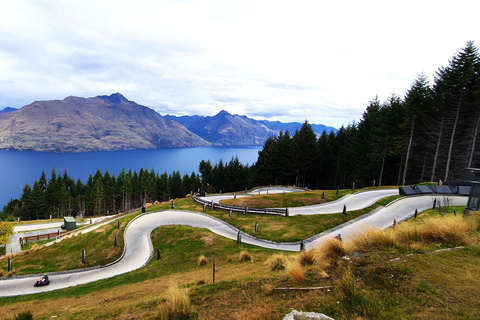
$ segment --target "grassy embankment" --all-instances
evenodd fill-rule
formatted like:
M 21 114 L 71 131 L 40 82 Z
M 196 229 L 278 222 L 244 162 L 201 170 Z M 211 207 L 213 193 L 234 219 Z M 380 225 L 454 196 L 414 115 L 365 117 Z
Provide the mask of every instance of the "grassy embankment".
M 418 219 L 384 232 L 373 233 L 351 245 L 334 242 L 324 249 L 302 254 L 291 253 L 283 254 L 246 245 L 240 245 L 204 230 L 177 226 L 159 228 L 152 234 L 153 246 L 162 248 L 162 258 L 158 261 L 154 258 L 146 267 L 128 274 L 86 285 L 39 295 L 0 299 L 0 317 L 12 317 L 14 313 L 28 309 L 32 310 L 36 318 L 49 318 L 54 315 L 67 319 L 102 318 L 156 318 L 163 314 L 185 313 L 188 318 L 210 319 L 229 318 L 269 319 L 280 318 L 292 308 L 326 313 L 336 319 L 369 318 L 402 318 L 443 319 L 456 318 L 473 319 L 478 317 L 479 303 L 477 298 L 480 288 L 480 251 L 478 247 L 478 224 L 474 227 L 465 219 L 448 214 L 434 223 L 426 221 L 428 216 L 438 216 L 437 211 L 429 211 Z M 332 286 L 332 289 L 303 291 L 299 290 L 274 290 L 278 287 L 295 287 Z M 435 253 L 435 249 L 468 244 L 464 249 Z M 216 275 L 217 283 L 213 284 L 211 251 L 215 251 Z M 189 295 L 170 289 L 171 282 L 187 289 Z M 197 260 L 202 255 L 206 257 L 207 265 L 199 266 Z M 244 251 L 248 252 L 251 260 L 244 262 Z M 171 304 L 177 295 L 181 304 Z M 346 252 L 348 259 L 339 257 Z

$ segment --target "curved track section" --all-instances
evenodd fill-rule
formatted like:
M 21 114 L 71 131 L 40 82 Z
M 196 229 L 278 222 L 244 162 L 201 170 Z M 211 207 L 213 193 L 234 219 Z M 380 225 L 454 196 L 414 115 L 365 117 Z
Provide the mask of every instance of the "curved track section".
M 105 267 L 83 271 L 76 271 L 54 274 L 50 274 L 51 285 L 44 287 L 33 287 L 37 276 L 28 276 L 0 281 L 0 297 L 30 294 L 55 290 L 92 282 L 126 273 L 142 267 L 150 260 L 153 250 L 150 235 L 153 230 L 161 226 L 172 225 L 183 225 L 208 229 L 217 234 L 234 240 L 237 239 L 238 229 L 216 218 L 196 212 L 180 211 L 160 211 L 141 215 L 132 220 L 125 231 L 125 246 L 124 253 L 118 261 Z M 337 233 L 341 233 L 343 238 L 347 239 L 363 230 L 368 226 L 375 226 L 383 228 L 390 226 L 395 218 L 399 222 L 412 216 L 416 208 L 420 212 L 432 207 L 433 201 L 439 197 L 425 196 L 398 199 L 388 206 L 331 230 L 303 241 L 307 249 L 313 248 L 324 239 L 328 238 Z M 246 234 L 242 234 L 242 242 L 267 248 L 290 251 L 299 251 L 301 242 L 291 243 L 277 243 L 256 238 Z M 450 205 L 466 205 L 467 197 L 452 196 L 450 200 Z

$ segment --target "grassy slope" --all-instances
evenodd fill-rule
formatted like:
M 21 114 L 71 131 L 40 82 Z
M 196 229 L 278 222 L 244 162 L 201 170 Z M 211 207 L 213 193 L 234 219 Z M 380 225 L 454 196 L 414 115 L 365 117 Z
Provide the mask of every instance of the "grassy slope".
M 152 235 L 153 247 L 162 249 L 160 261 L 153 259 L 146 267 L 128 274 L 90 284 L 44 294 L 0 299 L 0 318 L 10 318 L 19 311 L 31 309 L 36 318 L 49 318 L 55 315 L 65 319 L 106 318 L 154 318 L 157 314 L 157 306 L 166 301 L 165 291 L 170 282 L 188 286 L 195 317 L 202 319 L 235 318 L 263 319 L 280 318 L 292 309 L 323 312 L 337 319 L 349 319 L 361 316 L 372 318 L 474 319 L 479 316 L 478 292 L 480 287 L 480 251 L 478 246 L 434 254 L 434 249 L 446 246 L 436 244 L 400 246 L 363 250 L 351 255 L 351 260 L 337 259 L 328 267 L 320 265 L 304 266 L 305 282 L 299 285 L 286 271 L 272 271 L 264 264 L 275 252 L 246 245 L 237 245 L 232 241 L 217 236 L 206 230 L 177 226 L 157 228 Z M 345 274 L 349 269 L 356 279 L 356 294 L 349 298 L 337 290 L 293 291 L 277 291 L 275 287 L 332 285 L 339 288 L 338 280 Z M 239 253 L 246 249 L 254 259 L 250 262 L 240 262 Z M 217 284 L 212 284 L 212 250 L 215 254 Z M 197 260 L 200 255 L 207 257 L 207 266 L 197 266 Z M 117 225 L 104 228 L 102 232 L 113 234 Z M 78 241 L 88 235 L 80 235 L 66 241 Z M 331 278 L 324 278 L 321 270 L 326 270 Z M 421 216 L 438 215 L 435 211 Z M 382 274 L 394 276 L 377 277 Z M 127 221 L 122 221 L 123 228 Z

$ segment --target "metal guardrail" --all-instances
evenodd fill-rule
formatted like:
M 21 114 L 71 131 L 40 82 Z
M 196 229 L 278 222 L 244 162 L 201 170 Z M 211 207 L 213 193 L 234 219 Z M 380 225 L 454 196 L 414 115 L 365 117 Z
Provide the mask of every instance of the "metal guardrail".
M 203 200 L 203 199 L 196 196 L 196 194 L 193 194 L 192 199 L 196 202 L 204 205 L 204 209 L 207 207 L 214 209 L 224 210 L 225 211 L 241 213 L 245 215 L 252 214 L 259 214 L 272 215 L 283 216 L 288 217 L 288 208 L 283 209 L 277 208 L 255 208 L 241 207 L 226 205 L 212 201 Z

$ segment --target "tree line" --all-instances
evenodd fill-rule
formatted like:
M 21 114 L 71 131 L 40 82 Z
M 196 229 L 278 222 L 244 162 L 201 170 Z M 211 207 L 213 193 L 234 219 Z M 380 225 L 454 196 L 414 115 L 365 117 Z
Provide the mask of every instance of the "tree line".
M 422 182 L 451 181 L 461 180 L 465 167 L 480 167 L 478 141 L 480 130 L 480 58 L 478 49 L 473 42 L 467 42 L 466 46 L 453 56 L 446 67 L 439 68 L 434 77 L 434 83 L 430 84 L 425 74 L 420 74 L 403 97 L 393 94 L 383 103 L 376 97 L 372 99 L 359 121 L 342 127 L 336 132 L 324 132 L 318 136 L 307 121 L 293 134 L 287 132 L 268 138 L 258 156 L 257 162 L 250 166 L 241 164 L 237 156 L 226 163 L 221 160 L 212 166 L 211 160 L 199 162 L 198 174 L 194 173 L 182 175 L 178 172 L 158 174 L 153 170 L 141 169 L 138 173 L 124 170 L 117 176 L 99 170 L 84 183 L 79 178 L 76 182 L 65 173 L 58 176 L 54 168 L 48 181 L 44 172 L 32 186 L 26 185 L 20 198 L 12 200 L 2 209 L 1 218 L 18 217 L 22 219 L 36 219 L 83 213 L 90 215 L 118 212 L 140 207 L 144 203 L 183 197 L 195 190 L 203 190 L 210 193 L 240 191 L 262 185 L 292 185 L 314 189 L 328 189 L 373 186 L 414 184 Z
M 341 127 L 337 133 L 323 134 L 318 138 L 306 121 L 301 129 L 292 136 L 287 132 L 267 140 L 254 167 L 256 184 L 294 184 L 302 187 L 327 189 L 370 186 L 375 185 L 399 185 L 438 181 L 451 182 L 461 180 L 465 168 L 480 166 L 478 139 L 480 132 L 480 58 L 478 49 L 473 42 L 467 42 L 466 46 L 453 56 L 446 67 L 439 68 L 434 77 L 434 84 L 430 84 L 425 74 L 420 74 L 403 97 L 393 94 L 383 103 L 376 97 L 370 102 L 359 122 Z
M 60 176 L 53 167 L 49 180 L 43 170 L 38 179 L 32 185 L 26 184 L 19 199 L 12 199 L 3 209 L 0 216 L 2 220 L 14 219 L 29 220 L 55 218 L 65 216 L 75 216 L 80 213 L 88 216 L 112 213 L 123 212 L 140 207 L 147 203 L 185 197 L 192 192 L 206 189 L 210 192 L 221 192 L 221 188 L 225 190 L 239 187 L 243 189 L 246 185 L 242 183 L 242 178 L 249 175 L 245 171 L 249 167 L 242 165 L 237 156 L 225 165 L 222 160 L 213 166 L 210 161 L 202 161 L 199 167 L 204 174 L 203 178 L 194 172 L 182 176 L 178 170 L 170 174 L 166 172 L 159 174 L 152 169 L 142 168 L 138 172 L 124 169 L 117 176 L 107 171 L 103 174 L 99 169 L 94 174 L 90 174 L 85 184 L 79 179 L 75 180 L 70 177 L 66 170 Z M 217 184 L 220 180 L 224 182 Z

